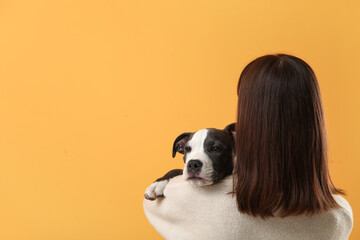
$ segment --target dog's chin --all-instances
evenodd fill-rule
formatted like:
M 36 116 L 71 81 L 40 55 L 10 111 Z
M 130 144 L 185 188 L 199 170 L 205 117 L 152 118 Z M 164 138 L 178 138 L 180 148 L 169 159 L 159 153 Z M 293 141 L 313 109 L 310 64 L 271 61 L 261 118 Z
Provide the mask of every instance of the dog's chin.
M 190 177 L 185 180 L 192 184 L 196 186 L 205 186 L 213 184 L 213 181 L 211 180 L 206 179 L 199 177 Z

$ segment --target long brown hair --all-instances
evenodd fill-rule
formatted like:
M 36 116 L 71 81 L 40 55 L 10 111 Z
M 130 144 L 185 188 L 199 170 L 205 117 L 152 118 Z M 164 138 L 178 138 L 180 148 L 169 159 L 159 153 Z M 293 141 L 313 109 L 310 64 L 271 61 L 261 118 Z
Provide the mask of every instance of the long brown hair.
M 238 110 L 236 127 L 236 160 L 234 170 L 235 175 L 233 192 L 236 196 L 239 211 L 254 216 L 259 216 L 263 218 L 274 216 L 284 217 L 293 215 L 322 213 L 330 209 L 339 207 L 332 194 L 344 194 L 343 190 L 336 188 L 330 178 L 328 167 L 327 137 L 323 109 L 319 87 L 315 74 L 309 65 L 299 58 L 284 54 L 268 55 L 256 59 L 247 65 L 241 74 L 238 84 Z

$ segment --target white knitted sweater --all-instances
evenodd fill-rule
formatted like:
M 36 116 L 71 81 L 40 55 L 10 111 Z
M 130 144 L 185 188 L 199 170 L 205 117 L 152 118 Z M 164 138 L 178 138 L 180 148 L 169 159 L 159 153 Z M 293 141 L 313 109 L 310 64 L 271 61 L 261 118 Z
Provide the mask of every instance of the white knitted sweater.
M 250 240 L 257 240 L 261 239 L 274 240 L 283 240 L 287 239 L 298 240 L 345 240 L 349 237 L 353 224 L 353 217 L 351 208 L 347 201 L 342 197 L 338 195 L 333 196 L 342 208 L 332 210 L 324 214 L 319 214 L 311 217 L 305 215 L 281 218 L 277 217 L 268 218 L 265 220 L 259 217 L 252 217 L 245 214 L 239 213 L 236 203 L 236 198 L 227 193 L 232 190 L 232 176 L 229 176 L 219 183 L 210 186 L 200 187 L 194 186 L 183 180 L 182 175 L 171 179 L 164 192 L 165 197 L 154 201 L 144 200 L 143 205 L 146 217 L 153 226 L 165 239 L 176 240 L 233 240 L 237 239 Z

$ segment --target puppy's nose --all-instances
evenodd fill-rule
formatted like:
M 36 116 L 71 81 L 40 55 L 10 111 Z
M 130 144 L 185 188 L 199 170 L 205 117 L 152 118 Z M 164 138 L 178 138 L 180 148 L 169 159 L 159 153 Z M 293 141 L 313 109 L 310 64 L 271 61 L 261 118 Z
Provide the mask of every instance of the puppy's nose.
M 193 173 L 197 173 L 201 171 L 201 168 L 203 164 L 198 160 L 190 160 L 187 165 L 187 168 L 188 172 Z

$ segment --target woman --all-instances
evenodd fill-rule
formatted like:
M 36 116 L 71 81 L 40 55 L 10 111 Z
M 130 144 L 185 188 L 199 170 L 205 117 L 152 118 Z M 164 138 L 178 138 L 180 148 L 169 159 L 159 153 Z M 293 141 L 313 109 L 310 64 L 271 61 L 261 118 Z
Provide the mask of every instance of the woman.
M 279 54 L 260 57 L 247 65 L 241 74 L 238 84 L 238 110 L 236 126 L 236 153 L 233 175 L 226 178 L 220 183 L 206 187 L 194 187 L 179 177 L 172 178 L 164 192 L 165 197 L 152 202 L 144 200 L 144 210 L 149 221 L 161 235 L 167 239 L 312 239 L 322 240 L 334 239 L 348 239 L 353 225 L 352 209 L 348 203 L 340 194 L 344 194 L 342 190 L 336 188 L 332 182 L 329 174 L 328 165 L 326 129 L 320 91 L 314 72 L 303 60 L 289 55 Z

